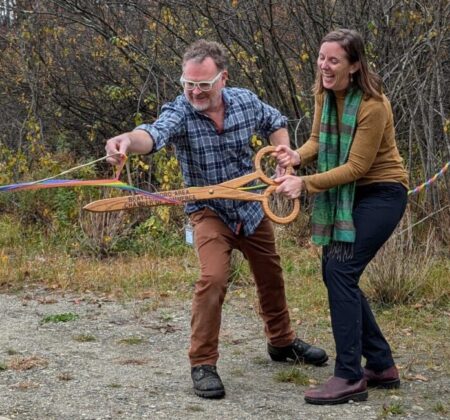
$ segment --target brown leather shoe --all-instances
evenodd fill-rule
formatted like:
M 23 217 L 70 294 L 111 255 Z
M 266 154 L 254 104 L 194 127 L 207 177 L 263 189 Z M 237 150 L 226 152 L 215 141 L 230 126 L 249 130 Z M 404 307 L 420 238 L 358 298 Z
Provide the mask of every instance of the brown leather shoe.
M 389 389 L 400 388 L 400 380 L 398 371 L 395 365 L 391 367 L 382 371 L 377 372 L 366 368 L 364 368 L 364 379 L 366 379 L 368 386 Z
M 367 400 L 368 396 L 366 380 L 363 378 L 355 382 L 350 381 L 346 379 L 333 376 L 325 383 L 320 387 L 308 390 L 305 393 L 305 401 L 310 404 L 327 405 L 331 405 L 345 403 L 351 400 L 354 401 L 362 401 Z

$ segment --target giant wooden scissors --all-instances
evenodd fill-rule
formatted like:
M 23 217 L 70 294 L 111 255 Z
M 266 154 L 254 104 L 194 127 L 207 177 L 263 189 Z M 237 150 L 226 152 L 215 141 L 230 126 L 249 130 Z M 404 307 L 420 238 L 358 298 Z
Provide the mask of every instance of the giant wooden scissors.
M 276 150 L 274 146 L 266 146 L 257 153 L 255 159 L 255 172 L 216 185 L 201 187 L 191 187 L 177 190 L 165 191 L 147 195 L 139 194 L 98 200 L 90 203 L 83 207 L 86 210 L 96 212 L 105 212 L 125 210 L 135 208 L 149 207 L 166 204 L 179 204 L 191 201 L 214 199 L 226 199 L 250 201 L 258 201 L 262 203 L 263 210 L 269 219 L 277 223 L 284 224 L 291 222 L 297 217 L 300 209 L 300 203 L 298 199 L 290 200 L 292 211 L 287 216 L 277 216 L 271 209 L 269 205 L 269 198 L 275 192 L 277 185 L 274 180 L 267 176 L 261 168 L 262 158 L 266 155 L 271 153 Z M 256 180 L 262 181 L 265 185 L 261 185 L 265 189 L 263 193 L 250 192 L 252 187 L 244 187 L 249 183 Z M 292 168 L 287 168 L 288 173 L 292 173 Z M 165 199 L 163 202 L 161 198 Z M 260 185 L 257 186 L 261 189 Z

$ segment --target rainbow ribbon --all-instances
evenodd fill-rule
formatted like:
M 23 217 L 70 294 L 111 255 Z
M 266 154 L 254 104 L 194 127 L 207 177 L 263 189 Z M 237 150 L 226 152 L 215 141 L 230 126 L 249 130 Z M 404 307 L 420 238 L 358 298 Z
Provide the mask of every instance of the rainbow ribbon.
M 126 155 L 116 171 L 116 176 L 111 179 L 88 180 L 66 179 L 57 179 L 57 177 L 74 171 L 83 167 L 91 165 L 107 158 L 109 156 L 106 156 L 94 161 L 72 168 L 52 177 L 36 181 L 4 185 L 0 185 L 0 192 L 9 192 L 64 187 L 74 187 L 93 186 L 117 188 L 120 189 L 151 197 L 167 204 L 180 204 L 180 202 L 171 198 L 165 197 L 159 194 L 150 192 L 134 187 L 119 180 L 120 175 L 126 160 Z
M 52 177 L 46 178 L 41 180 L 29 182 L 4 185 L 0 185 L 0 192 L 6 192 L 64 187 L 72 187 L 95 186 L 116 188 L 151 197 L 167 204 L 180 204 L 180 202 L 171 198 L 166 197 L 159 194 L 146 191 L 120 181 L 119 178 L 127 157 L 125 156 L 118 168 L 115 177 L 111 179 L 91 180 L 77 180 L 57 179 L 57 177 L 67 173 L 72 172 L 83 167 L 91 165 L 107 158 L 106 156 L 96 160 L 70 169 Z M 441 170 L 429 179 L 415 188 L 408 191 L 408 195 L 416 194 L 427 188 L 432 184 L 440 177 L 446 173 L 450 166 L 450 160 L 441 169 Z M 240 189 L 260 189 L 260 185 Z
M 418 193 L 424 189 L 427 188 L 433 183 L 440 177 L 443 176 L 448 169 L 450 165 L 450 161 L 448 161 L 441 170 L 432 177 L 423 183 L 413 189 L 412 189 L 408 191 L 408 195 L 412 195 Z

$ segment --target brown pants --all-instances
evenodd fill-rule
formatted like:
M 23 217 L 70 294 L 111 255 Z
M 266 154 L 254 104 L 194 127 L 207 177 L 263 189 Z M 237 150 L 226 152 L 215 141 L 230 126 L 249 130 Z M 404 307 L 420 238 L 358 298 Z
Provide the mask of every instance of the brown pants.
M 222 305 L 225 297 L 230 271 L 230 261 L 232 249 L 239 249 L 248 261 L 254 276 L 260 305 L 260 313 L 265 325 L 265 333 L 270 344 L 279 347 L 287 346 L 294 340 L 295 334 L 291 327 L 280 263 L 280 258 L 276 251 L 273 228 L 271 222 L 265 218 L 258 227 L 255 233 L 247 238 L 243 234 L 235 235 L 212 210 L 207 208 L 192 214 L 190 218 L 194 229 L 195 245 L 197 249 L 201 270 L 200 278 L 196 283 L 192 306 L 191 331 L 191 343 L 189 354 L 191 366 L 206 364 L 215 365 L 219 357 L 218 346 Z

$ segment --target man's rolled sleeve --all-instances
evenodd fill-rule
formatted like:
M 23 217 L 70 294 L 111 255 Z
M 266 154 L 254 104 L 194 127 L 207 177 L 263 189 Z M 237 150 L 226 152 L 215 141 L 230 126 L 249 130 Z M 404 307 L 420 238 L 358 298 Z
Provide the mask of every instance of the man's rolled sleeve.
M 173 139 L 179 136 L 184 131 L 184 113 L 181 107 L 175 102 L 166 104 L 162 107 L 162 111 L 158 119 L 152 124 L 145 123 L 138 126 L 133 130 L 144 130 L 151 136 L 154 142 L 154 146 L 151 152 L 156 152 L 163 148 Z
M 260 135 L 264 138 L 268 138 L 271 134 L 281 128 L 287 128 L 287 118 L 281 114 L 278 110 L 260 100 L 255 96 L 255 101 L 257 101 L 258 116 L 259 124 L 258 130 Z

